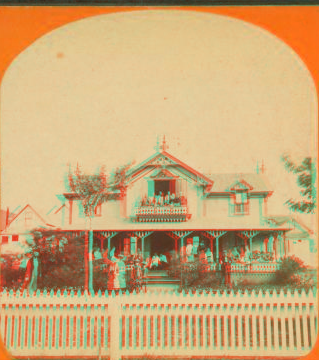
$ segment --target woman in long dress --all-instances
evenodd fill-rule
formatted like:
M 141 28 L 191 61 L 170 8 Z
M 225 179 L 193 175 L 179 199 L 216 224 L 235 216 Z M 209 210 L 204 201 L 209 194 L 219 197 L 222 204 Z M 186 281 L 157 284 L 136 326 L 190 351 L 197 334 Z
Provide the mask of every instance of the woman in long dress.
M 28 255 L 29 259 L 27 263 L 26 271 L 25 276 L 24 282 L 22 286 L 22 291 L 26 288 L 28 289 L 29 293 L 34 293 L 37 289 L 38 282 L 38 278 L 40 275 L 40 265 L 38 257 L 39 253 L 35 252 L 33 254 L 29 253 Z

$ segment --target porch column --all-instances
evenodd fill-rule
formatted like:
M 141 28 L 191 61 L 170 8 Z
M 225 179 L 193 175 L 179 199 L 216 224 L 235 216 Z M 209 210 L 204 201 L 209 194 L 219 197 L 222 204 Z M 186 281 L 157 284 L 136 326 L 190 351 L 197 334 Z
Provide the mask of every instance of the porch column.
M 143 258 L 144 260 L 144 237 L 145 239 L 144 235 L 142 238 L 141 236 L 141 247 L 142 249 L 141 248 Z
M 110 253 L 111 247 L 111 237 L 108 237 L 108 255 Z
M 174 239 L 175 243 L 175 253 L 177 256 L 178 250 L 178 244 L 177 239 Z
M 216 239 L 216 262 L 218 266 L 218 268 L 220 267 L 219 260 L 219 236 L 217 236 Z
M 104 243 L 104 238 L 102 237 L 100 237 L 101 244 L 100 247 L 101 254 L 103 253 L 103 249 L 104 245 L 103 247 Z
M 210 238 L 210 247 L 212 255 L 213 258 L 213 240 L 214 239 Z

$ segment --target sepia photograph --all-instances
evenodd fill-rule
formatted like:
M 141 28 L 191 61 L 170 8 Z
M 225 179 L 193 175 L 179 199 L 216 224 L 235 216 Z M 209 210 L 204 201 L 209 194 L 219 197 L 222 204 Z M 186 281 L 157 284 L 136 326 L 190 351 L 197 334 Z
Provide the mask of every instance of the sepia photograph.
M 317 273 L 318 260 L 317 167 L 319 50 L 319 7 L 232 7 L 182 8 L 58 7 L 0 8 L 0 108 L 1 148 L 0 337 L 9 359 L 249 359 L 297 359 L 311 354 L 317 341 L 318 321 Z

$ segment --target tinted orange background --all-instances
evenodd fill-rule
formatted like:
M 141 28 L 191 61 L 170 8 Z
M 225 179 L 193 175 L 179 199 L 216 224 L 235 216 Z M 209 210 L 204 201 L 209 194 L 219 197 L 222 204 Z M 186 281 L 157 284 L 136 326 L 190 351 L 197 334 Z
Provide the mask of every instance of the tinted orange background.
M 231 16 L 252 23 L 265 29 L 279 37 L 293 49 L 302 59 L 312 74 L 318 91 L 319 77 L 319 6 L 275 6 L 255 7 L 242 6 L 238 7 L 177 7 L 182 11 L 190 10 Z M 13 59 L 39 37 L 63 25 L 76 20 L 91 16 L 116 12 L 138 10 L 144 9 L 147 7 L 57 7 L 0 7 L 0 81 Z M 319 359 L 319 345 L 317 340 L 317 346 L 305 359 Z M 3 348 L 0 343 L 0 359 L 6 358 Z

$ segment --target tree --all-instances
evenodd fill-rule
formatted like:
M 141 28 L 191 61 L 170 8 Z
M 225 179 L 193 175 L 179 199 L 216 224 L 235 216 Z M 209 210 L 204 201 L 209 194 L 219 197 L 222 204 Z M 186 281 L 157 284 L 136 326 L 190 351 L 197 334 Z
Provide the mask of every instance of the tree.
M 132 164 L 127 164 L 116 169 L 112 174 L 110 180 L 107 176 L 103 167 L 102 166 L 97 174 L 89 175 L 82 172 L 78 165 L 73 173 L 70 168 L 69 171 L 68 182 L 69 190 L 76 194 L 81 201 L 84 215 L 87 221 L 87 230 L 85 238 L 85 253 L 84 257 L 85 265 L 85 289 L 92 293 L 94 292 L 93 285 L 93 265 L 92 261 L 93 239 L 92 219 L 94 216 L 94 212 L 96 207 L 107 201 L 112 197 L 112 193 L 116 190 L 120 192 L 121 196 L 125 193 L 126 185 L 126 174 Z
M 316 206 L 316 189 L 315 185 L 316 173 L 315 166 L 313 162 L 311 157 L 304 158 L 300 165 L 295 164 L 291 159 L 289 155 L 286 154 L 282 156 L 282 160 L 284 164 L 287 171 L 297 175 L 297 185 L 301 188 L 300 193 L 302 198 L 298 200 L 294 199 L 290 199 L 285 202 L 291 210 L 295 212 L 310 213 L 314 213 Z
M 71 191 L 77 195 L 78 199 L 80 199 L 82 204 L 83 213 L 86 219 L 87 225 L 87 229 L 85 239 L 84 261 L 85 263 L 85 290 L 89 290 L 90 294 L 94 292 L 93 285 L 93 268 L 92 259 L 93 239 L 92 220 L 96 206 L 97 206 L 108 200 L 109 194 L 107 184 L 108 186 L 107 178 L 103 166 L 100 170 L 98 174 L 91 175 L 83 174 L 78 165 L 73 173 L 69 168 L 68 184 Z
M 63 287 L 78 287 L 83 285 L 84 272 L 83 259 L 84 255 L 83 246 L 83 239 L 80 237 L 76 237 L 71 240 L 62 232 L 59 232 L 55 230 L 37 229 L 32 232 L 33 236 L 33 241 L 30 245 L 29 252 L 33 253 L 37 252 L 40 258 L 42 275 L 39 281 L 39 288 L 55 289 L 59 289 Z

